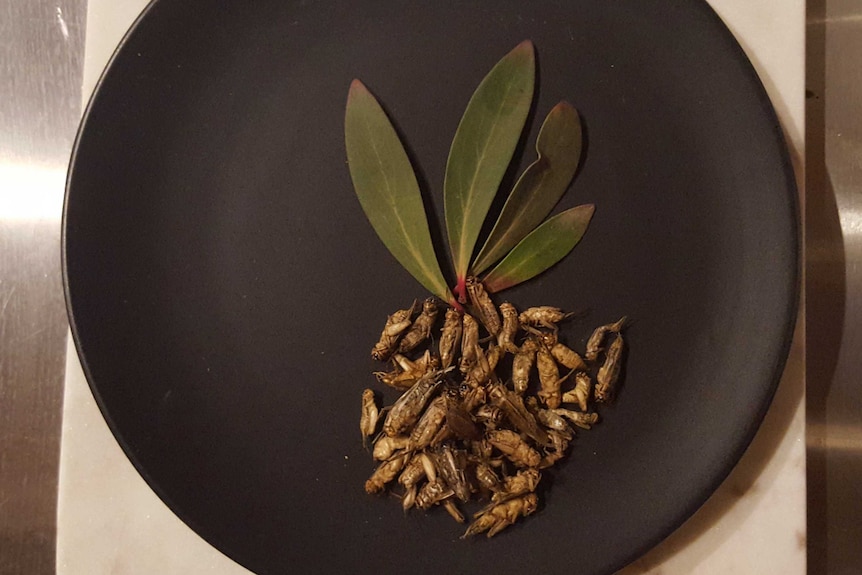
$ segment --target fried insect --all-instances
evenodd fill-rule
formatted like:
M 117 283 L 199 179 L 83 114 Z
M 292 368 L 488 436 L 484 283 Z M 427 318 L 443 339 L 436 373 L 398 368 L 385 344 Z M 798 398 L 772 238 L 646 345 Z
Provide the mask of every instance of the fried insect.
M 587 361 L 594 362 L 597 360 L 598 356 L 603 349 L 603 344 L 608 333 L 620 333 L 628 318 L 624 316 L 616 322 L 596 328 L 587 342 L 585 356 Z
M 571 370 L 584 370 L 589 369 L 587 365 L 578 353 L 558 341 L 550 348 L 550 352 L 553 358 L 560 364 Z
M 539 468 L 544 469 L 550 467 L 565 456 L 565 452 L 568 447 L 571 436 L 566 436 L 553 430 L 548 432 L 553 444 L 553 449 L 546 451 L 542 458 Z
M 472 387 L 468 386 L 463 395 L 463 407 L 468 413 L 473 411 L 479 406 L 483 405 L 487 400 L 487 390 L 483 387 Z
M 539 345 L 537 350 L 536 359 L 536 364 L 539 375 L 539 380 L 541 388 L 538 394 L 539 398 L 551 409 L 558 407 L 561 401 L 561 384 L 563 380 L 560 376 L 557 364 L 550 352 L 544 345 Z
M 506 477 L 503 481 L 501 487 L 492 497 L 492 503 L 500 503 L 530 493 L 534 492 L 541 478 L 541 473 L 536 468 L 528 468 L 519 471 L 514 475 Z M 489 508 L 477 513 L 477 517 L 490 509 Z
M 525 517 L 533 513 L 537 509 L 538 499 L 536 493 L 530 493 L 493 506 L 473 522 L 462 537 L 464 538 L 487 531 L 487 537 L 492 537 L 510 525 L 515 523 L 519 517 Z
M 365 489 L 368 494 L 373 494 L 381 492 L 390 481 L 394 480 L 409 459 L 410 455 L 405 453 L 390 459 L 381 463 L 369 479 L 365 482 Z
M 444 323 L 439 342 L 439 351 L 441 363 L 441 367 L 445 369 L 451 366 L 462 337 L 462 314 L 454 308 L 449 308 L 446 313 Z
M 492 468 L 491 466 L 484 462 L 479 462 L 475 468 L 475 476 L 479 485 L 486 490 L 494 492 L 501 488 L 500 478 Z
M 576 372 L 575 379 L 576 384 L 574 389 L 565 392 L 562 397 L 562 404 L 576 403 L 582 411 L 586 412 L 588 409 L 588 401 L 592 387 L 592 381 L 588 373 L 582 372 Z
M 485 438 L 474 442 L 470 445 L 473 457 L 482 462 L 486 462 L 490 461 L 493 450 L 493 445 Z
M 374 360 L 385 361 L 394 351 L 398 343 L 399 338 L 411 326 L 411 319 L 418 303 L 414 301 L 410 308 L 397 311 L 388 317 L 379 340 L 372 349 L 371 355 Z
M 390 409 L 384 422 L 383 429 L 384 433 L 391 437 L 396 436 L 412 428 L 420 416 L 427 402 L 436 391 L 440 383 L 440 379 L 445 371 L 441 370 L 427 374 L 421 378 L 397 400 Z
M 365 389 L 362 394 L 362 403 L 360 421 L 360 429 L 362 436 L 363 449 L 367 447 L 367 438 L 374 435 L 377 425 L 380 413 L 377 406 L 373 390 L 369 389 Z
M 536 353 L 538 348 L 538 344 L 534 339 L 530 338 L 525 341 L 520 348 L 513 359 L 512 374 L 513 385 L 516 393 L 523 395 L 527 390 L 529 383 L 529 374 L 536 359 Z
M 510 391 L 500 383 L 496 382 L 488 385 L 488 396 L 493 406 L 499 408 L 514 427 L 540 444 L 545 445 L 549 442 L 546 432 L 539 425 L 534 415 L 527 410 L 522 397 Z
M 440 360 L 439 356 L 432 354 L 430 350 L 425 350 L 424 354 L 416 360 L 412 360 L 400 353 L 397 353 L 392 356 L 393 361 L 402 369 L 407 372 L 413 373 L 417 379 L 428 372 L 440 369 Z
M 487 293 L 482 283 L 476 277 L 470 276 L 466 278 L 466 290 L 472 305 L 480 321 L 491 335 L 495 337 L 500 333 L 502 326 L 500 316 L 490 297 Z
M 396 369 L 390 372 L 374 372 L 375 377 L 382 383 L 394 388 L 402 391 L 408 389 L 420 378 L 430 372 L 440 369 L 440 361 L 438 356 L 431 354 L 430 350 L 426 350 L 425 355 L 414 361 L 399 353 L 392 354 L 392 361 L 397 365 Z
M 434 455 L 437 470 L 447 484 L 453 491 L 456 497 L 463 502 L 467 502 L 470 497 L 470 489 L 466 477 L 464 469 L 466 460 L 464 452 L 453 450 L 449 445 L 443 445 L 438 449 Z
M 390 459 L 397 451 L 408 448 L 410 444 L 410 437 L 405 435 L 392 437 L 382 434 L 374 444 L 372 455 L 374 460 L 383 461 Z
M 450 498 L 443 500 L 442 504 L 444 508 L 455 521 L 462 524 L 465 523 L 465 518 L 458 508 L 454 501 Z
M 423 309 L 399 343 L 398 350 L 401 354 L 411 351 L 424 341 L 430 337 L 432 327 L 436 321 L 438 313 L 438 303 L 435 297 L 429 297 L 423 303 Z
M 496 430 L 488 432 L 487 436 L 490 443 L 501 452 L 514 464 L 519 467 L 537 467 L 541 460 L 540 454 L 521 438 L 519 434 L 509 430 Z
M 599 421 L 599 417 L 597 413 L 593 413 L 577 412 L 561 408 L 553 409 L 553 412 L 567 419 L 577 426 L 587 430 L 592 428 L 590 427 Z
M 557 324 L 574 314 L 562 312 L 559 308 L 548 306 L 529 307 L 519 315 L 519 320 L 522 325 L 537 327 L 544 327 L 555 331 L 558 329 Z
M 621 334 L 617 334 L 615 339 L 608 348 L 605 361 L 597 373 L 597 383 L 595 389 L 595 400 L 600 403 L 605 403 L 610 402 L 613 398 L 617 381 L 618 381 L 621 367 L 621 359 L 623 352 L 623 338 Z
M 416 382 L 416 378 L 413 373 L 401 371 L 399 368 L 391 372 L 374 372 L 373 374 L 377 379 L 380 382 L 395 389 L 403 391 L 410 388 Z
M 508 302 L 505 302 L 500 305 L 500 312 L 502 316 L 502 324 L 501 329 L 497 337 L 498 346 L 505 352 L 514 354 L 518 352 L 518 347 L 514 344 L 515 337 L 520 327 L 518 313 L 514 305 Z
M 447 399 L 443 394 L 433 399 L 428 405 L 421 417 L 413 428 L 409 438 L 410 450 L 419 450 L 424 449 L 430 445 L 439 431 L 446 417 L 448 409 Z
M 413 455 L 402 471 L 397 482 L 405 488 L 405 494 L 402 499 L 402 504 L 404 511 L 408 510 L 414 505 L 418 490 L 418 485 L 426 476 L 425 466 L 422 459 L 428 456 L 423 453 L 418 453 Z
M 473 441 L 480 439 L 482 436 L 482 431 L 476 424 L 468 411 L 460 401 L 456 401 L 450 400 L 446 416 L 446 424 L 453 435 L 462 440 Z M 474 388 L 478 390 L 483 388 Z
M 475 364 L 476 360 L 476 350 L 479 344 L 479 331 L 477 322 L 470 314 L 464 314 L 462 322 L 463 327 L 461 345 L 461 357 L 459 369 L 462 374 L 467 374 Z
M 499 407 L 488 404 L 480 406 L 475 412 L 476 419 L 492 429 L 502 422 L 505 416 L 504 412 Z
M 572 430 L 564 417 L 557 413 L 549 409 L 537 409 L 536 416 L 538 421 L 548 429 L 559 433 L 565 435 L 571 438 L 572 434 Z
M 490 380 L 494 374 L 494 370 L 501 356 L 500 348 L 492 343 L 489 347 L 487 355 L 478 345 L 475 351 L 476 362 L 465 378 L 465 382 L 472 387 L 480 386 Z
M 429 475 L 429 481 L 423 485 L 416 496 L 415 503 L 416 507 L 423 510 L 427 510 L 445 499 L 455 494 L 439 476 L 431 479 Z

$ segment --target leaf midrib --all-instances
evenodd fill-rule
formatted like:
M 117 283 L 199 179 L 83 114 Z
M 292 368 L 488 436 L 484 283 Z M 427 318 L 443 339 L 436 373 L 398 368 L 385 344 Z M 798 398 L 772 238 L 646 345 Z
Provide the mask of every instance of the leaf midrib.
M 423 258 L 419 256 L 421 252 L 414 245 L 411 234 L 407 233 L 406 227 L 398 211 L 399 210 L 393 209 L 401 234 L 406 240 L 410 252 L 415 256 L 415 260 L 428 279 L 436 284 L 434 270 L 430 270 L 425 263 Z M 387 200 L 391 206 L 395 207 L 394 195 L 392 192 L 392 183 L 388 174 L 382 169 L 384 164 L 377 146 L 375 138 L 371 137 L 365 138 L 369 141 L 381 173 L 383 174 L 386 187 Z M 372 134 L 370 123 L 368 118 L 363 116 L 362 120 L 368 136 Z
M 467 197 L 473 197 L 474 202 L 462 203 L 462 217 L 459 241 L 459 266 L 466 259 L 469 265 L 470 254 L 465 255 L 466 247 L 465 243 L 464 224 L 468 219 L 472 212 L 472 208 L 475 203 L 474 191 L 480 170 L 487 156 L 487 152 L 493 135 L 498 131 L 499 125 L 497 121 L 500 117 L 505 106 L 508 96 L 512 89 L 513 82 L 508 82 L 506 88 L 504 97 L 500 99 L 500 104 L 495 111 L 492 124 L 492 128 L 483 145 L 479 159 L 476 163 L 469 185 L 467 189 L 468 193 L 462 195 L 462 200 Z

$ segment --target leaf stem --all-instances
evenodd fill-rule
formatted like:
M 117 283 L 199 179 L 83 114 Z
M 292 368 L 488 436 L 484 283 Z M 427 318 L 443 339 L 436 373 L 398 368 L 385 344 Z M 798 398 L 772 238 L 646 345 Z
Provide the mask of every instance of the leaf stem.
M 462 276 L 464 275 L 458 277 L 456 285 L 453 289 L 453 292 L 457 297 L 459 303 L 464 304 L 467 302 L 466 293 L 466 276 Z

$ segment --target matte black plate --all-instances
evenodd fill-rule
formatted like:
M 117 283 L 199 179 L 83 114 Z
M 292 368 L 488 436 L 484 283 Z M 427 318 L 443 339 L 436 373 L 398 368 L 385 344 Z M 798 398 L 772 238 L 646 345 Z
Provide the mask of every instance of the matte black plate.
M 220 550 L 256 572 L 547 573 L 610 573 L 657 543 L 699 507 L 740 458 L 768 407 L 788 352 L 797 298 L 797 207 L 793 175 L 777 119 L 754 71 L 732 36 L 703 1 L 674 1 L 421 3 L 163 0 L 151 6 L 122 44 L 92 100 L 76 147 L 68 184 L 64 234 L 66 290 L 75 339 L 96 398 L 119 443 L 151 486 L 184 521 Z M 583 168 L 560 208 L 593 201 L 598 209 L 585 239 L 561 265 L 505 295 L 520 307 L 545 303 L 588 313 L 563 331 L 570 345 L 581 348 L 592 327 L 626 314 L 632 318 L 624 388 L 616 406 L 602 410 L 603 423 L 576 439 L 570 457 L 549 475 L 540 512 L 493 539 L 457 540 L 463 529 L 442 512 L 403 515 L 397 499 L 365 496 L 362 486 L 373 465 L 358 441 L 359 398 L 362 388 L 375 385 L 369 352 L 387 314 L 426 294 L 378 242 L 354 195 L 345 161 L 342 119 L 349 81 L 359 76 L 386 106 L 410 148 L 442 227 L 442 179 L 449 143 L 471 92 L 495 62 L 525 37 L 536 42 L 540 72 L 537 102 L 521 165 L 529 163 L 541 118 L 562 98 L 580 109 L 589 134 Z

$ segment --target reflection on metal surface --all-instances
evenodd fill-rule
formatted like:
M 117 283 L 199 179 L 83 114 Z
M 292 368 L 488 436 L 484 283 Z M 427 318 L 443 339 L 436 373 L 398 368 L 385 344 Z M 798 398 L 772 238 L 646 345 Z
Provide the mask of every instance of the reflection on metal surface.
M 848 575 L 862 573 L 862 555 L 857 548 L 862 536 L 862 500 L 858 496 L 857 484 L 862 478 L 862 388 L 858 383 L 862 357 L 859 352 L 862 336 L 862 268 L 862 121 L 858 104 L 862 99 L 862 71 L 857 64 L 862 56 L 862 4 L 856 0 L 809 0 L 807 73 L 808 177 L 807 299 L 808 403 L 808 552 L 809 574 Z
M 62 207 L 62 196 L 56 192 L 63 189 L 66 171 L 59 167 L 43 167 L 0 163 L 0 217 L 4 222 L 38 220 L 52 220 L 56 223 Z
M 821 423 L 809 422 L 807 430 L 808 434 L 807 444 L 810 450 L 837 452 L 846 451 L 862 453 L 862 425 L 858 424 L 844 425 L 833 424 L 825 425 Z
M 26 1 L 0 0 L 0 200 L 0 421 L 0 573 L 36 575 L 54 573 L 56 498 L 66 325 L 60 278 L 60 219 L 65 171 L 80 111 L 85 0 Z

